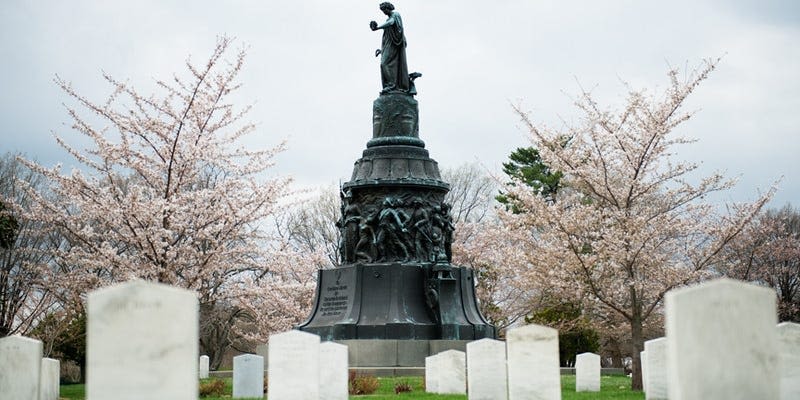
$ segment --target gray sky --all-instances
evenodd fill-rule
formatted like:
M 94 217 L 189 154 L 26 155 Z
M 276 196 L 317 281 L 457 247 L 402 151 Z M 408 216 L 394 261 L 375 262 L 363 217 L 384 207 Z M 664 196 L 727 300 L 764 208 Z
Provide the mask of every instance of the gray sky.
M 570 97 L 582 86 L 593 90 L 604 103 L 619 104 L 625 92 L 621 79 L 637 87 L 664 88 L 668 66 L 697 66 L 703 58 L 724 57 L 716 71 L 687 104 L 700 112 L 680 129 L 700 142 L 676 149 L 678 157 L 702 163 L 703 174 L 718 170 L 740 179 L 736 189 L 714 200 L 747 202 L 783 175 L 773 206 L 800 201 L 800 2 L 759 0 L 584 1 L 498 0 L 493 1 L 399 0 L 393 2 L 403 18 L 408 42 L 409 70 L 424 73 L 418 81 L 421 137 L 442 169 L 480 160 L 488 169 L 497 169 L 512 150 L 529 142 L 509 104 L 520 102 L 535 120 L 555 126 L 576 116 Z M 160 0 L 114 1 L 9 1 L 0 8 L 0 117 L 3 141 L 0 151 L 22 152 L 47 164 L 72 162 L 51 137 L 53 131 L 70 141 L 78 137 L 68 129 L 69 119 L 61 104 L 69 99 L 51 82 L 56 73 L 89 97 L 101 101 L 111 91 L 102 81 L 101 70 L 149 91 L 154 78 L 169 78 L 173 72 L 181 73 L 187 56 L 198 62 L 206 61 L 218 35 L 228 34 L 250 48 L 238 100 L 256 104 L 250 117 L 258 123 L 258 131 L 247 143 L 264 148 L 288 138 L 290 149 L 279 157 L 276 172 L 294 176 L 300 185 L 323 185 L 349 179 L 353 165 L 371 134 L 371 106 L 380 89 L 378 61 L 372 54 L 380 45 L 380 33 L 368 30 L 369 20 L 384 21 L 377 1 L 176 1 Z

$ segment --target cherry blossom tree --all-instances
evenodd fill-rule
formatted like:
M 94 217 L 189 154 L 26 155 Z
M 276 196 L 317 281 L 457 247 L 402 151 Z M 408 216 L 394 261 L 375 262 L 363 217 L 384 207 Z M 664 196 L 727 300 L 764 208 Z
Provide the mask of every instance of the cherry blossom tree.
M 456 226 L 453 242 L 453 264 L 472 268 L 476 274 L 476 293 L 481 313 L 503 334 L 505 329 L 525 316 L 541 292 L 530 287 L 516 284 L 527 266 L 527 260 L 510 239 L 503 226 L 498 219 L 495 211 L 499 204 L 496 198 L 500 185 L 499 180 L 493 176 L 481 164 L 473 163 L 442 170 L 443 180 L 449 183 L 451 187 L 444 200 L 453 205 L 451 212 Z
M 341 216 L 341 202 L 339 189 L 333 186 L 324 186 L 298 194 L 296 200 L 291 202 L 282 213 L 276 216 L 274 230 L 294 251 L 309 254 L 324 255 L 325 260 L 318 264 L 315 268 L 332 268 L 341 262 L 340 243 L 341 235 L 337 224 Z
M 800 321 L 800 212 L 788 204 L 780 209 L 771 209 L 761 213 L 755 221 L 747 227 L 741 236 L 726 251 L 730 262 L 720 265 L 720 272 L 732 278 L 759 283 L 774 288 L 778 296 L 779 316 L 780 321 Z
M 16 159 L 16 155 L 7 154 L 0 157 L 0 230 L 2 230 L 0 241 L 0 337 L 15 334 L 28 334 L 48 313 L 53 311 L 57 304 L 57 297 L 49 285 L 52 274 L 49 265 L 51 258 L 48 249 L 58 245 L 60 238 L 44 229 L 40 223 L 23 216 L 25 208 L 30 205 L 30 198 L 20 186 L 19 182 L 24 182 L 29 187 L 40 188 L 44 185 L 42 177 L 29 170 Z
M 220 38 L 208 61 L 200 64 L 186 63 L 187 73 L 156 82 L 158 93 L 144 96 L 130 84 L 103 74 L 112 91 L 107 99 L 99 103 L 81 95 L 70 83 L 58 77 L 56 82 L 75 104 L 65 106 L 73 121 L 72 128 L 89 143 L 85 150 L 73 146 L 74 141 L 58 135 L 55 139 L 80 165 L 67 174 L 58 166 L 50 169 L 32 161 L 22 160 L 27 166 L 47 179 L 50 196 L 44 196 L 28 184 L 27 193 L 33 201 L 23 217 L 49 225 L 63 234 L 70 245 L 53 250 L 60 269 L 58 281 L 78 297 L 95 287 L 136 278 L 165 283 L 197 291 L 202 306 L 225 300 L 247 309 L 256 287 L 269 294 L 274 285 L 307 285 L 307 281 L 290 282 L 284 273 L 286 257 L 275 257 L 272 251 L 281 246 L 265 228 L 281 208 L 280 203 L 289 193 L 289 178 L 270 176 L 274 155 L 283 150 L 283 142 L 265 150 L 246 148 L 241 139 L 254 132 L 254 124 L 245 120 L 250 107 L 237 107 L 230 103 L 231 96 L 241 85 L 236 81 L 245 60 L 244 49 L 230 57 L 231 38 Z M 291 300 L 271 296 L 264 306 L 293 310 L 278 303 Z
M 526 279 L 530 265 L 522 248 L 516 244 L 508 229 L 496 218 L 487 218 L 477 222 L 457 222 L 453 244 L 453 264 L 472 268 L 476 274 L 476 293 L 482 315 L 498 328 L 502 337 L 506 328 L 525 317 L 541 298 L 544 288 L 533 284 Z
M 530 267 L 525 278 L 532 285 L 547 285 L 555 290 L 575 293 L 589 307 L 600 307 L 625 321 L 630 329 L 634 389 L 642 389 L 640 356 L 643 345 L 645 324 L 658 313 L 665 293 L 670 289 L 705 278 L 713 266 L 721 260 L 723 251 L 771 196 L 772 190 L 751 204 L 734 205 L 730 214 L 717 214 L 714 205 L 702 201 L 707 194 L 731 188 L 733 182 L 716 173 L 691 184 L 689 180 L 697 165 L 679 160 L 673 153 L 675 147 L 693 141 L 675 134 L 674 129 L 693 115 L 682 110 L 684 101 L 717 65 L 710 61 L 682 78 L 678 70 L 669 71 L 669 85 L 662 91 L 653 93 L 628 87 L 626 104 L 619 109 L 601 107 L 590 92 L 583 91 L 575 102 L 582 116 L 576 123 L 565 122 L 564 129 L 555 129 L 535 123 L 524 111 L 515 108 L 530 131 L 532 143 L 539 150 L 543 162 L 564 175 L 555 201 L 549 201 L 519 184 L 507 187 L 521 213 L 504 211 L 499 214 L 510 234 L 523 249 Z
M 293 250 L 291 244 L 282 243 L 283 248 L 272 252 L 269 264 L 282 267 L 262 276 L 250 275 L 238 285 L 238 295 L 249 300 L 240 302 L 248 316 L 245 324 L 235 327 L 236 332 L 241 336 L 256 343 L 266 343 L 268 333 L 284 331 L 298 325 L 310 315 L 312 303 L 314 299 L 318 266 L 327 262 L 327 256 L 323 252 L 309 253 L 301 253 Z

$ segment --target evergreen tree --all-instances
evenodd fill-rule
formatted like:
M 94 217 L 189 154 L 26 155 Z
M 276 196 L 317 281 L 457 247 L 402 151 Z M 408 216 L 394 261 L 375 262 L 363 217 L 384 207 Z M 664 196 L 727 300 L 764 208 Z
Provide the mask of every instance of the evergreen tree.
M 18 223 L 16 219 L 7 209 L 4 203 L 0 201 L 0 248 L 6 249 L 10 249 L 15 241 L 18 229 Z
M 509 186 L 514 186 L 516 181 L 518 181 L 532 188 L 534 192 L 552 201 L 560 188 L 562 173 L 558 171 L 553 172 L 549 166 L 542 161 L 539 150 L 534 147 L 527 147 L 523 148 L 518 148 L 509 155 L 510 162 L 503 163 L 503 172 L 510 177 L 513 181 L 508 183 Z M 501 203 L 512 208 L 515 212 L 519 212 L 518 207 L 512 195 L 502 192 L 495 198 Z

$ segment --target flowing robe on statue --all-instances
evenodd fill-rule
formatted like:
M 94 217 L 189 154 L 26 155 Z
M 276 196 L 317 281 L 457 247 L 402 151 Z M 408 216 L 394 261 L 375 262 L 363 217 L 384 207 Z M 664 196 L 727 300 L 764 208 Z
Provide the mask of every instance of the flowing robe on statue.
M 382 25 L 384 30 L 382 39 L 381 60 L 381 74 L 383 91 L 386 92 L 396 90 L 408 92 L 410 87 L 410 83 L 405 51 L 406 45 L 402 21 L 400 15 L 396 12 L 392 12 L 386 22 Z

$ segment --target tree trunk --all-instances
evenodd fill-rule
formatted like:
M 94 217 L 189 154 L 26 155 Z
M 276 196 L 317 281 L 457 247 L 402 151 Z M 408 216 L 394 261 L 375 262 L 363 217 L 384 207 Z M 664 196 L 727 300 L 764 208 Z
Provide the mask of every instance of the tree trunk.
M 638 391 L 642 390 L 643 386 L 641 369 L 641 351 L 643 351 L 643 345 L 644 341 L 643 334 L 643 324 L 640 307 L 634 307 L 633 317 L 630 321 L 631 327 L 631 336 L 632 377 L 631 388 Z
M 217 349 L 213 349 L 215 350 L 210 351 L 209 357 L 210 361 L 210 369 L 214 371 L 219 370 L 223 360 L 224 352 Z
M 622 349 L 620 344 L 617 339 L 613 339 L 613 347 L 611 353 L 612 363 L 611 367 L 615 368 L 624 369 L 624 358 Z

